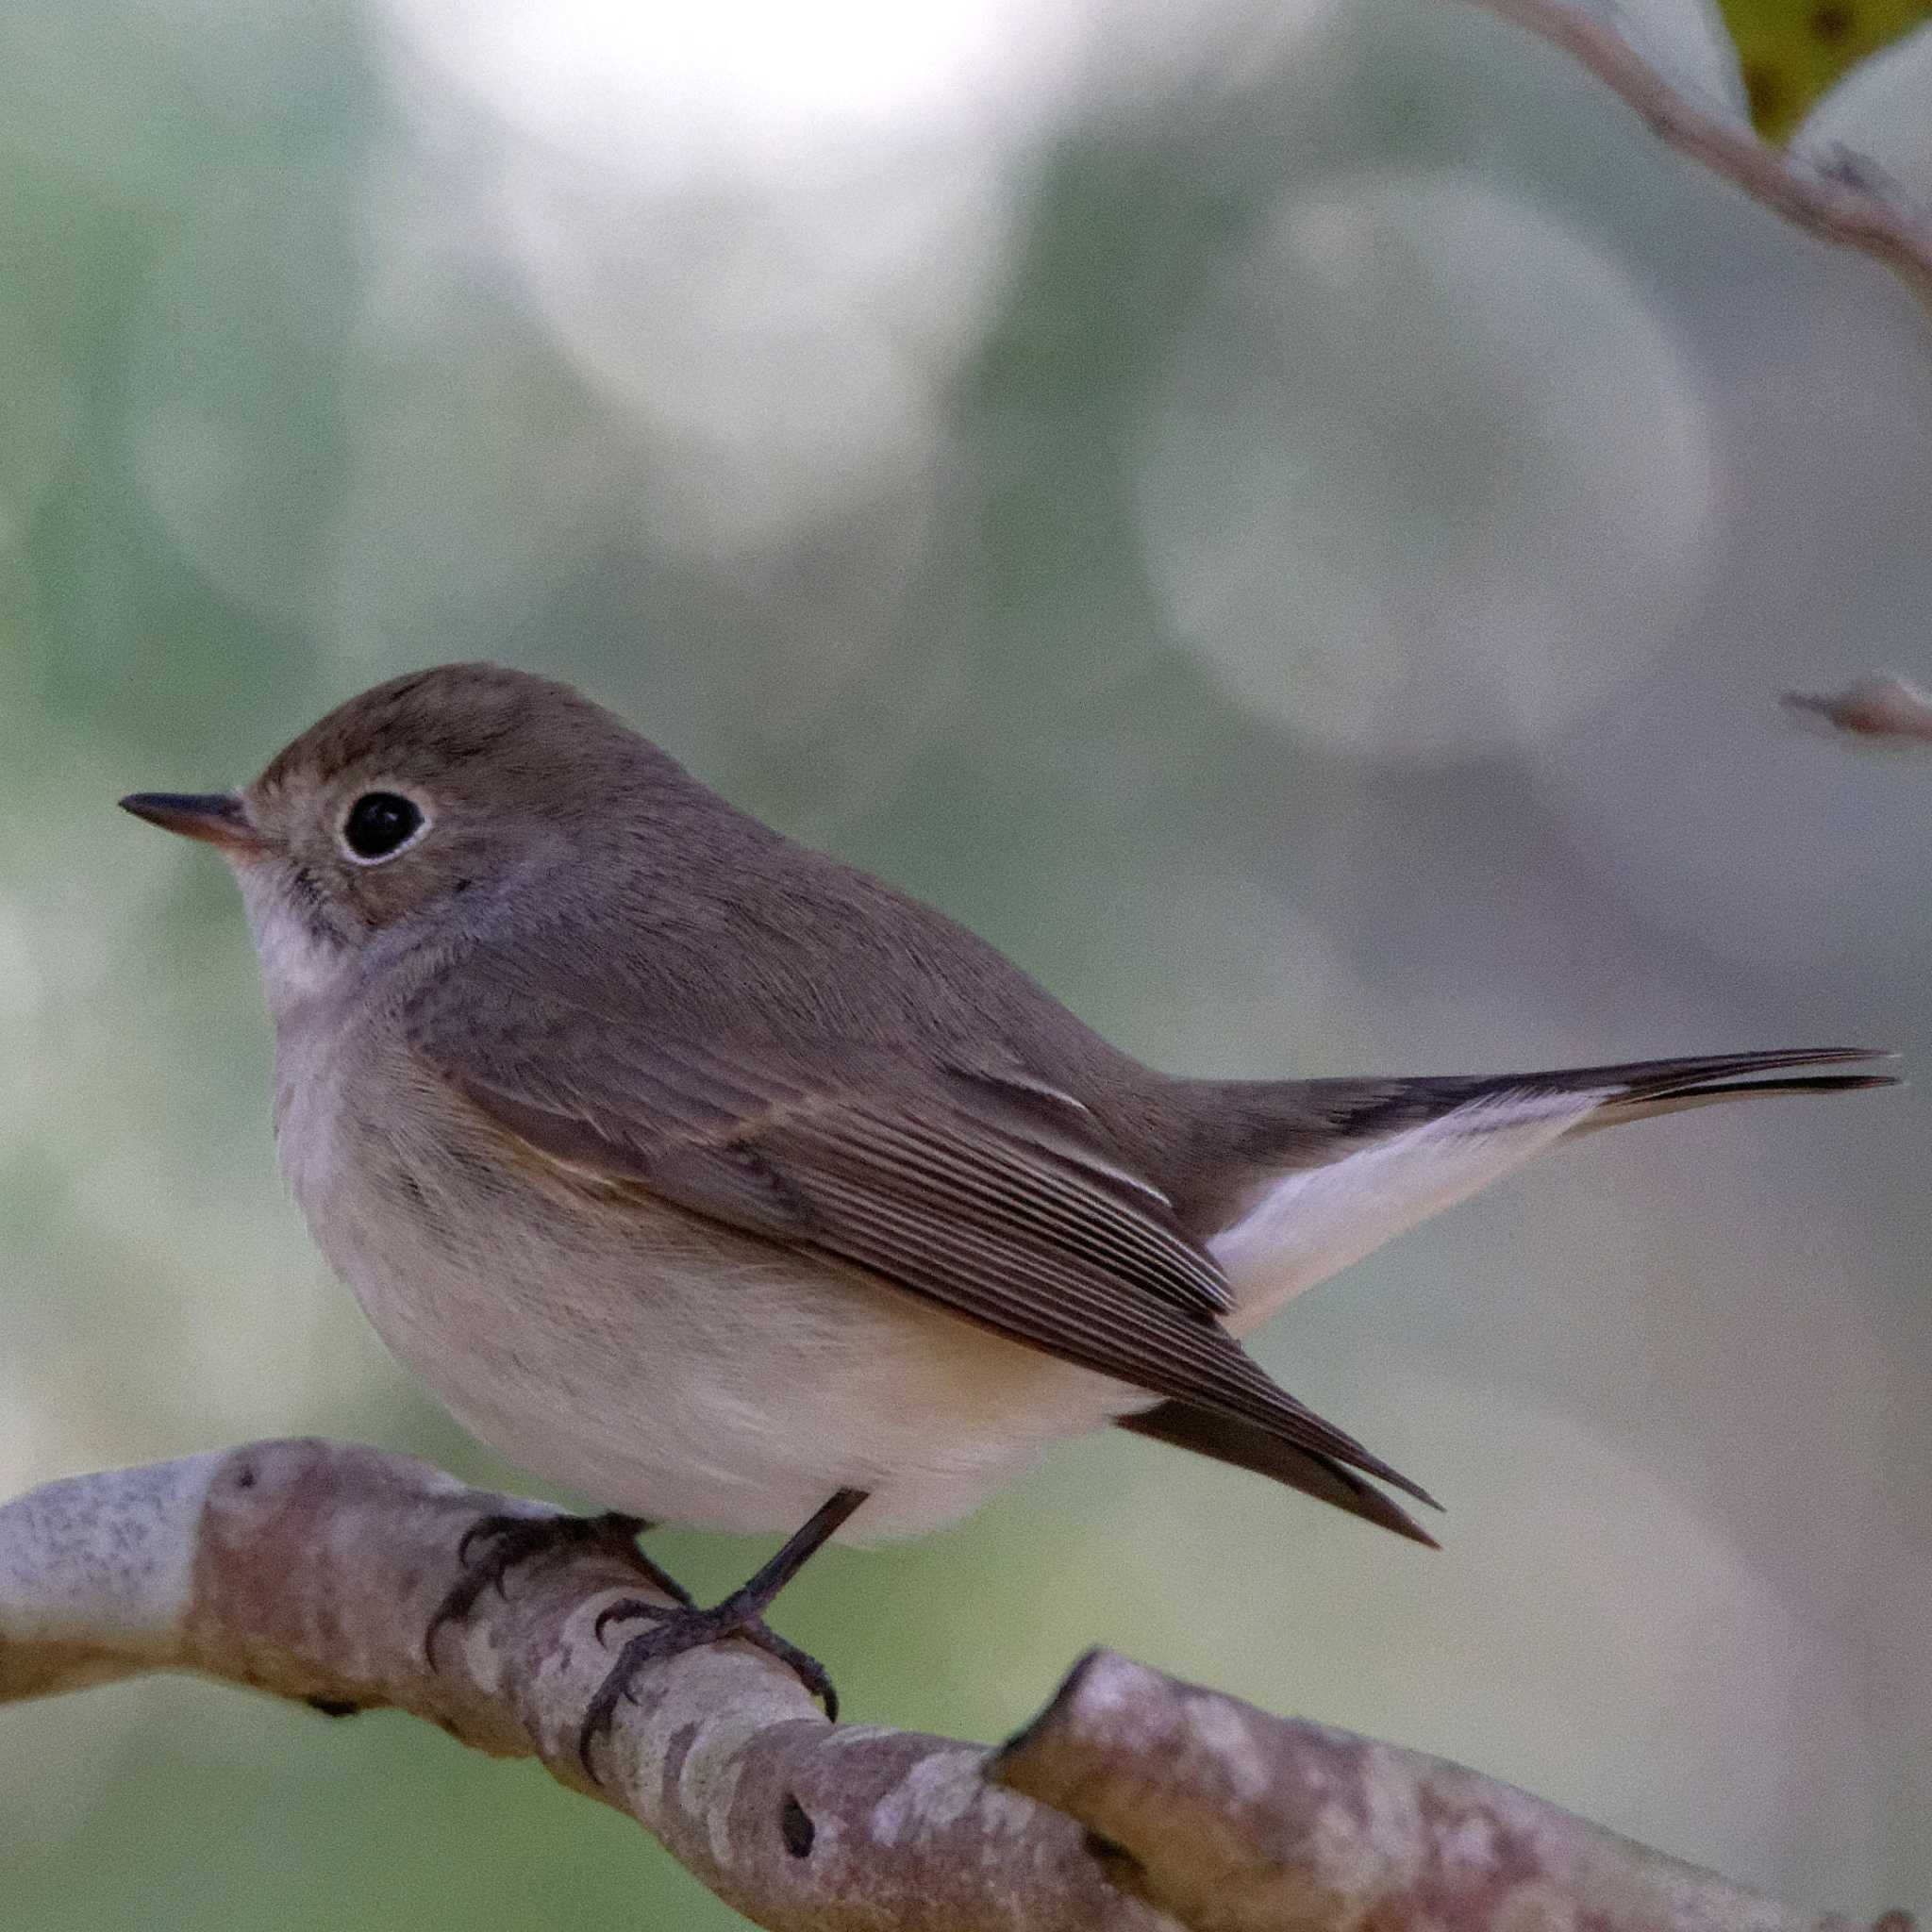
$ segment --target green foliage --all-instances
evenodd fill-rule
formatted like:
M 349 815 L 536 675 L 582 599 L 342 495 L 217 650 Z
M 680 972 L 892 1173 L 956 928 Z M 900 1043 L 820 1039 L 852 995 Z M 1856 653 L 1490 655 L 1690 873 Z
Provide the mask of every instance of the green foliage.
M 1780 142 L 1791 135 L 1821 98 L 1855 65 L 1932 19 L 1932 0 L 1720 0 L 1723 13 L 1736 42 L 1754 122 L 1767 139 Z

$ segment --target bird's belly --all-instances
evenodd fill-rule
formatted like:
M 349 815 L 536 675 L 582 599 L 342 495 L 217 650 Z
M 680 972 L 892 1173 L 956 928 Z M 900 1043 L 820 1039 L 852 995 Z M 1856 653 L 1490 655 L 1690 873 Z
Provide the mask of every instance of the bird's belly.
M 1137 1404 L 1133 1392 L 915 1305 L 879 1306 L 896 1292 L 858 1278 L 748 1259 L 725 1271 L 662 1253 L 640 1257 L 628 1293 L 586 1289 L 581 1275 L 480 1279 L 422 1294 L 416 1277 L 359 1269 L 351 1281 L 382 1337 L 475 1434 L 515 1462 L 609 1507 L 649 1518 L 739 1531 L 790 1531 L 841 1487 L 871 1492 L 848 1534 L 861 1540 L 918 1532 L 963 1513 L 1032 1466 L 1055 1440 L 1086 1432 Z
M 918 1532 L 961 1514 L 1033 1465 L 1053 1441 L 1087 1432 L 1150 1398 L 951 1316 L 868 1274 L 728 1230 L 665 1205 L 565 1212 L 543 1190 L 479 1183 L 475 1164 L 440 1168 L 420 1157 L 389 1170 L 333 1160 L 324 1187 L 291 1170 L 318 1240 L 388 1345 L 472 1432 L 514 1462 L 608 1507 L 653 1519 L 746 1532 L 791 1530 L 840 1487 L 871 1492 L 843 1535 L 858 1541 Z

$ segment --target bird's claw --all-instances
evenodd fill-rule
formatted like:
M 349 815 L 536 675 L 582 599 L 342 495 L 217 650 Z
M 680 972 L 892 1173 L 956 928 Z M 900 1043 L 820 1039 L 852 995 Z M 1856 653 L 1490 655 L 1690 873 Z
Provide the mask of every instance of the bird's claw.
M 709 1608 L 700 1609 L 689 1601 L 672 1607 L 638 1598 L 623 1598 L 600 1610 L 593 1628 L 600 1642 L 609 1622 L 648 1618 L 656 1627 L 628 1639 L 591 1701 L 579 1731 L 578 1753 L 586 1773 L 596 1779 L 591 1755 L 598 1740 L 609 1729 L 620 1703 L 635 1702 L 634 1680 L 645 1665 L 729 1638 L 744 1641 L 790 1669 L 824 1708 L 827 1718 L 836 1721 L 840 1702 L 828 1673 L 814 1657 L 769 1628 L 755 1603 L 739 1593 Z
M 618 1556 L 654 1586 L 689 1604 L 689 1594 L 639 1550 L 635 1538 L 650 1524 L 643 1520 L 613 1513 L 591 1517 L 561 1515 L 533 1516 L 497 1511 L 480 1516 L 465 1529 L 457 1548 L 463 1574 L 446 1592 L 425 1630 L 425 1658 L 435 1668 L 435 1642 L 444 1624 L 463 1622 L 491 1585 L 507 1600 L 507 1577 L 512 1570 L 535 1558 L 562 1550 L 599 1547 Z M 491 1546 L 473 1558 L 473 1553 L 485 1541 Z

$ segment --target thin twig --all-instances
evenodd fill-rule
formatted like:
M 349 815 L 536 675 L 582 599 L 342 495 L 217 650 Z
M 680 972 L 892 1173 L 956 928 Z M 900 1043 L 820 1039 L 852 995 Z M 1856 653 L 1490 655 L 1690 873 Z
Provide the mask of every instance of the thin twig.
M 1923 303 L 1932 308 L 1932 221 L 1890 188 L 1878 171 L 1841 150 L 1824 166 L 1763 142 L 1741 115 L 1692 97 L 1654 66 L 1605 12 L 1563 0 L 1472 0 L 1474 4 L 1535 34 L 1569 54 L 1639 113 L 1661 141 L 1747 194 L 1784 220 L 1827 243 L 1870 256 L 1900 276 Z
M 1920 747 L 1932 741 L 1932 696 L 1894 675 L 1874 675 L 1835 693 L 1785 692 L 1782 700 L 1787 708 L 1803 716 L 1817 718 L 1840 732 L 1889 747 Z

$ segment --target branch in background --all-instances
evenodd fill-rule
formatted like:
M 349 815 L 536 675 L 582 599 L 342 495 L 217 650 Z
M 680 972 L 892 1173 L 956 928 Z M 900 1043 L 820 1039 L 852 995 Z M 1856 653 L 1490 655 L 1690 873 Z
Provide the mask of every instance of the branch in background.
M 1865 678 L 1840 692 L 1811 694 L 1787 691 L 1782 702 L 1792 710 L 1820 718 L 1838 730 L 1863 739 L 1897 745 L 1932 741 L 1932 697 L 1896 675 L 1879 675 Z
M 1688 94 L 1659 71 L 1616 25 L 1614 10 L 1562 0 L 1474 0 L 1475 4 L 1563 49 L 1641 114 L 1661 141 L 1733 185 L 1790 224 L 1824 242 L 1870 256 L 1898 275 L 1924 305 L 1932 308 L 1932 220 L 1859 157 L 1841 149 L 1825 167 L 1763 142 L 1740 115 Z
M 548 1509 L 476 1491 L 421 1463 L 356 1446 L 297 1440 L 54 1483 L 0 1508 L 0 1704 L 157 1670 L 194 1671 L 341 1712 L 389 1706 L 412 1711 L 486 1753 L 539 1757 L 558 1781 L 626 1812 L 722 1898 L 775 1932 L 874 1932 L 942 1926 L 949 1932 L 1288 1932 L 1374 1924 L 1473 1932 L 1586 1924 L 1595 1932 L 1845 1932 L 1846 1920 L 1810 1921 L 1457 1766 L 1307 1723 L 1286 1721 L 1102 1652 L 1077 1665 L 1041 1716 L 999 1751 L 884 1727 L 828 1724 L 793 1675 L 741 1643 L 691 1652 L 649 1668 L 599 1753 L 597 1785 L 577 1762 L 577 1726 L 611 1658 L 591 1633 L 597 1608 L 639 1580 L 610 1553 L 580 1547 L 534 1563 L 439 1639 L 433 1670 L 422 1649 L 429 1616 L 457 1577 L 459 1536 L 479 1513 Z M 1911 1932 L 1908 1919 L 1890 1913 L 1874 1932 Z

